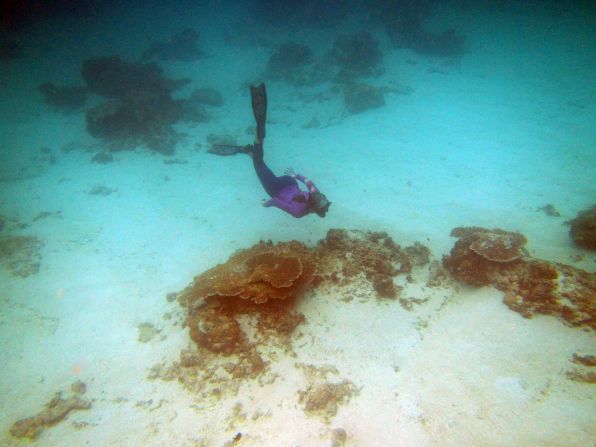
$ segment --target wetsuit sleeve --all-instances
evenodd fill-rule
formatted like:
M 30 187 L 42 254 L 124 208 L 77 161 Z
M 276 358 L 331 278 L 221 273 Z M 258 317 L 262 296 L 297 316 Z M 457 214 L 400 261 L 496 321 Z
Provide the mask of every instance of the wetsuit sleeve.
M 300 174 L 295 174 L 295 178 L 305 184 L 308 189 L 310 193 L 317 192 L 318 192 L 318 190 L 312 181 L 304 176 Z

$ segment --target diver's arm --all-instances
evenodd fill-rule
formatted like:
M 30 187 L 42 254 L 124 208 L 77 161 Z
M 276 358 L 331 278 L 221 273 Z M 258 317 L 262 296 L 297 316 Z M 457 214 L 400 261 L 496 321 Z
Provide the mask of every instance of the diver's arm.
M 304 176 L 296 173 L 295 178 L 305 184 L 308 189 L 310 193 L 317 192 L 318 192 L 318 190 L 312 181 Z
M 300 181 L 306 185 L 310 193 L 317 192 L 318 192 L 318 190 L 312 181 L 304 176 L 300 174 L 298 174 L 291 168 L 289 168 L 285 170 L 285 174 L 290 176 Z

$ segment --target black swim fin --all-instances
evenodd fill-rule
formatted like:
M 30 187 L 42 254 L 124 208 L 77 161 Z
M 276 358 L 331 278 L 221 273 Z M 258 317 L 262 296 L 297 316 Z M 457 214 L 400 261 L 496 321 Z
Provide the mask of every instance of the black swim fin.
M 234 155 L 240 153 L 250 154 L 252 150 L 252 145 L 239 146 L 235 145 L 219 144 L 213 144 L 208 150 L 208 152 L 216 155 L 225 156 L 229 156 Z
M 267 107 L 267 100 L 266 89 L 264 83 L 261 83 L 255 86 L 251 85 L 250 88 L 252 103 L 252 107 L 257 126 L 256 135 L 257 139 L 261 142 L 265 139 L 265 127 Z

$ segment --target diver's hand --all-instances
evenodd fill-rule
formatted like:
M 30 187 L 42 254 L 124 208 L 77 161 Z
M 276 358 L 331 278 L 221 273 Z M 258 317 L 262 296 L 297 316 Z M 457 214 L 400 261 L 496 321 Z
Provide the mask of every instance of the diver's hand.
M 294 168 L 288 167 L 290 168 L 286 168 L 284 172 L 285 174 L 294 178 L 298 177 L 297 176 L 296 172 L 292 169 Z

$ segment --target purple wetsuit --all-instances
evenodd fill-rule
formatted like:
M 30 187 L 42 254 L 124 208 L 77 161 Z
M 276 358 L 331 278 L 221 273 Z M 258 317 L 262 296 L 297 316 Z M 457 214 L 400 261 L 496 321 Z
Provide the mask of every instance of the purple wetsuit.
M 260 181 L 266 192 L 270 195 L 271 199 L 267 200 L 263 205 L 267 208 L 273 206 L 282 209 L 297 218 L 303 217 L 313 211 L 309 204 L 309 194 L 318 191 L 314 184 L 308 179 L 301 175 L 292 176 L 286 175 L 279 177 L 275 176 L 271 170 L 265 164 L 263 158 L 263 148 L 262 143 L 255 143 L 253 147 L 253 162 L 255 170 Z M 308 191 L 301 190 L 296 179 L 304 183 L 307 187 Z

